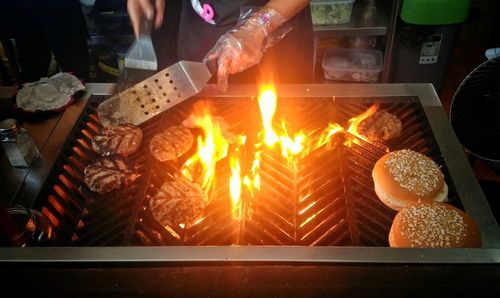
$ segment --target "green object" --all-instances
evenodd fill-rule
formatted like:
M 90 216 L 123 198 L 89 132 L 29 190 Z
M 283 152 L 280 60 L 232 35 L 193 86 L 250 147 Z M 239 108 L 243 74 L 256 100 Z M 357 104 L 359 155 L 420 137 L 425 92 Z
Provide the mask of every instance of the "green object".
M 313 25 L 345 24 L 350 22 L 354 0 L 312 0 L 310 3 L 311 12 Z
M 410 24 L 427 25 L 444 25 L 460 23 L 465 21 L 468 17 L 470 5 L 470 0 L 403 0 L 400 17 L 403 21 Z

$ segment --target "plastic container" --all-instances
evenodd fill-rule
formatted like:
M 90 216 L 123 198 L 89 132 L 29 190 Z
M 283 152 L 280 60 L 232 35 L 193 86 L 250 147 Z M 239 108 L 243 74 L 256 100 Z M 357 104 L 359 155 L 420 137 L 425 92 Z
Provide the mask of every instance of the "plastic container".
M 378 81 L 382 68 L 382 51 L 371 49 L 349 49 L 335 48 L 329 50 L 324 56 L 322 64 L 325 79 L 331 80 L 357 82 L 367 82 L 372 83 Z
M 377 44 L 377 37 L 375 36 L 353 36 L 349 38 L 349 48 L 366 49 L 372 49 L 376 48 Z
M 350 22 L 354 0 L 312 0 L 310 3 L 311 12 L 313 25 L 321 25 L 340 24 L 344 24 Z

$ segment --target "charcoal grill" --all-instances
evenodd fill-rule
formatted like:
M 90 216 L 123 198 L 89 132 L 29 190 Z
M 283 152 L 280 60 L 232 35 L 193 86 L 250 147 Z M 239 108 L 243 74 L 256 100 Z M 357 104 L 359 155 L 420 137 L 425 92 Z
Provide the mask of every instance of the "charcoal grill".
M 296 85 L 277 87 L 278 103 L 277 119 L 285 118 L 290 131 L 307 130 L 310 142 L 316 141 L 322 129 L 332 121 L 346 126 L 347 120 L 364 112 L 371 104 L 376 103 L 402 120 L 404 128 L 401 136 L 388 144 L 370 143 L 351 135 L 341 135 L 291 164 L 282 158 L 278 152 L 270 149 L 262 153 L 262 190 L 257 193 L 250 208 L 252 219 L 232 220 L 228 185 L 230 171 L 223 159 L 219 163 L 216 183 L 209 195 L 211 200 L 203 215 L 203 219 L 188 227 L 164 227 L 153 218 L 149 210 L 148 201 L 162 183 L 176 175 L 185 159 L 163 163 L 154 161 L 145 145 L 130 157 L 141 175 L 130 187 L 105 195 L 98 195 L 88 190 L 82 182 L 83 168 L 98 156 L 90 148 L 90 140 L 100 129 L 95 107 L 107 96 L 91 95 L 35 202 L 35 207 L 47 215 L 55 227 L 58 237 L 59 255 L 51 248 L 31 248 L 21 251 L 12 249 L 12 260 L 47 260 L 112 261 L 228 261 L 359 262 L 471 262 L 498 261 L 500 243 L 498 227 L 473 176 L 432 87 L 425 85 Z M 371 172 L 373 166 L 386 150 L 411 149 L 432 157 L 442 168 L 449 186 L 451 203 L 469 213 L 477 222 L 482 234 L 483 248 L 447 250 L 431 249 L 388 249 L 387 235 L 395 213 L 380 202 L 374 193 Z M 223 96 L 208 88 L 198 97 L 180 104 L 141 125 L 145 144 L 156 133 L 169 126 L 179 124 L 188 117 L 196 103 L 203 101 L 210 103 L 213 115 L 224 117 L 233 132 L 251 135 L 260 128 L 259 110 L 255 98 L 258 92 L 255 86 L 236 86 Z M 351 147 L 344 145 L 344 138 L 357 138 Z

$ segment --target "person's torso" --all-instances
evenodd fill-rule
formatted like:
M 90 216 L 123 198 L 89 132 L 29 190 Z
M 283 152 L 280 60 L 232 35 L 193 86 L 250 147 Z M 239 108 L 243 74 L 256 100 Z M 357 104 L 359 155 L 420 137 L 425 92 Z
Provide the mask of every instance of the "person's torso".
M 210 0 L 208 1 L 200 0 L 198 5 L 209 4 L 213 10 L 213 23 L 206 22 L 200 14 L 196 12 L 190 0 L 184 0 L 180 20 L 177 50 L 179 60 L 201 61 L 223 34 L 235 27 L 238 21 L 241 11 L 245 12 L 252 8 L 257 10 L 268 2 L 267 0 Z M 292 61 L 298 72 L 306 72 L 312 62 L 313 48 L 312 22 L 309 7 L 307 7 L 294 17 L 288 21 L 293 29 L 283 40 L 271 48 L 272 55 L 283 72 L 290 72 L 287 65 Z

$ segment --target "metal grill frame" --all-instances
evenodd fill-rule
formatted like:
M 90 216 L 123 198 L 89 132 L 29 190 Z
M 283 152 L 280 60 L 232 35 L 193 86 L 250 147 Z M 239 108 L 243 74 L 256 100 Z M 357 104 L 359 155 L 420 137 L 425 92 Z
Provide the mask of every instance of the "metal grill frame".
M 58 261 L 89 262 L 208 262 L 247 261 L 256 262 L 369 263 L 495 263 L 500 262 L 500 249 L 499 229 L 469 165 L 460 144 L 455 136 L 434 90 L 430 84 L 349 84 L 333 85 L 298 85 L 276 86 L 279 96 L 288 97 L 326 97 L 330 96 L 349 97 L 393 96 L 417 96 L 423 107 L 439 148 L 442 154 L 465 211 L 475 219 L 481 231 L 484 248 L 476 249 L 396 249 L 384 247 L 297 247 L 293 246 L 265 247 L 256 246 L 206 247 L 116 247 L 25 248 L 21 250 L 14 248 L 2 248 L 3 256 L 11 261 L 46 262 Z M 257 86 L 232 86 L 226 94 L 219 94 L 213 86 L 209 86 L 198 96 L 232 97 L 255 96 L 259 93 Z M 99 94 L 102 86 L 96 85 L 92 93 Z
M 313 246 L 359 246 L 388 247 L 387 237 L 395 212 L 380 201 L 374 192 L 371 172 L 375 162 L 385 154 L 386 150 L 411 149 L 429 156 L 441 166 L 449 187 L 449 201 L 456 206 L 460 203 L 421 106 L 416 97 L 382 97 L 360 98 L 330 97 L 309 99 L 280 97 L 275 117 L 275 129 L 280 132 L 280 119 L 286 119 L 288 130 L 297 131 L 303 129 L 307 135 L 307 148 L 314 148 L 304 156 L 299 156 L 291 163 L 281 156 L 280 148 L 261 148 L 261 188 L 252 199 L 247 192 L 243 192 L 242 200 L 254 206 L 244 205 L 243 214 L 253 213 L 252 217 L 236 221 L 231 218 L 230 201 L 227 185 L 229 178 L 228 158 L 218 161 L 215 183 L 209 193 L 210 201 L 203 214 L 203 220 L 184 228 L 173 226 L 164 227 L 152 216 L 149 203 L 164 182 L 174 180 L 185 160 L 195 152 L 194 147 L 179 159 L 167 162 L 159 162 L 152 158 L 147 145 L 153 136 L 168 127 L 181 124 L 200 104 L 202 108 L 210 107 L 211 115 L 225 119 L 232 133 L 245 134 L 251 140 L 241 154 L 248 163 L 253 156 L 253 135 L 262 129 L 259 113 L 258 102 L 247 97 L 222 99 L 202 98 L 185 102 L 140 126 L 143 132 L 143 145 L 127 158 L 136 168 L 141 177 L 128 186 L 116 191 L 100 195 L 88 190 L 83 184 L 83 168 L 98 158 L 91 145 L 92 139 L 102 129 L 96 111 L 102 95 L 90 98 L 36 202 L 36 209 L 40 210 L 54 223 L 59 245 L 77 246 L 182 245 L 290 245 Z M 402 134 L 388 144 L 366 142 L 352 135 L 338 134 L 327 144 L 315 148 L 323 129 L 334 121 L 347 128 L 349 119 L 362 114 L 374 103 L 380 104 L 380 108 L 397 116 L 405 125 Z M 201 129 L 194 129 L 196 138 Z M 342 144 L 349 139 L 349 145 Z

